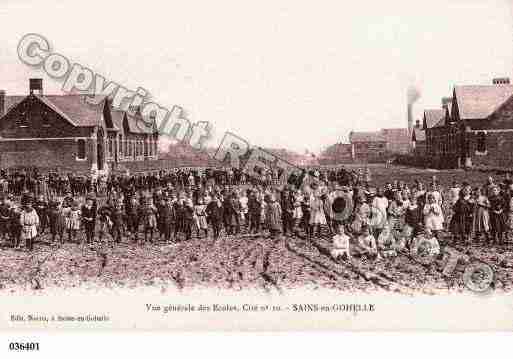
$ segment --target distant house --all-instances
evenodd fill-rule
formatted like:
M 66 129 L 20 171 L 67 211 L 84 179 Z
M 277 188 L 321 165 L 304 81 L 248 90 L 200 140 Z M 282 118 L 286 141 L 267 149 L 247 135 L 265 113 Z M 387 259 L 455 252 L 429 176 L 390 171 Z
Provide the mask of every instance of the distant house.
M 352 131 L 349 135 L 349 143 L 338 143 L 328 147 L 321 155 L 321 161 L 325 164 L 357 162 L 381 162 L 387 159 L 388 155 L 399 154 L 408 154 L 411 150 L 411 137 L 407 128 L 388 128 L 377 131 Z
M 425 156 L 426 154 L 426 136 L 425 131 L 420 124 L 420 120 L 417 120 L 415 125 L 412 129 L 411 136 L 411 146 L 414 154 L 415 154 L 419 156 Z
M 431 130 L 434 126 L 438 125 L 445 114 L 443 109 L 430 109 L 424 111 L 422 128 L 425 132 L 426 140 L 426 153 L 429 155 L 435 155 L 439 140 L 436 134 L 438 132 Z
M 330 146 L 325 150 L 321 153 L 320 160 L 321 164 L 326 165 L 332 164 L 347 163 L 353 162 L 353 145 L 345 143 L 337 143 Z
M 113 110 L 109 99 L 105 97 L 97 98 L 99 105 L 92 105 L 85 100 L 92 95 L 43 95 L 41 79 L 31 79 L 30 83 L 29 94 L 24 96 L 6 96 L 5 92 L 0 92 L 0 168 L 38 168 L 46 170 L 60 169 L 85 173 L 106 173 L 115 168 L 121 163 L 128 164 L 157 158 L 158 138 L 154 119 L 143 119 L 138 109 L 131 113 Z
M 349 141 L 353 147 L 353 159 L 356 161 L 371 162 L 383 160 L 386 156 L 387 144 L 386 138 L 380 131 L 374 132 L 358 132 L 352 131 L 349 136 Z
M 406 154 L 411 151 L 411 147 L 410 130 L 407 128 L 385 128 L 380 131 L 382 135 L 386 141 L 386 149 L 388 153 L 395 154 Z

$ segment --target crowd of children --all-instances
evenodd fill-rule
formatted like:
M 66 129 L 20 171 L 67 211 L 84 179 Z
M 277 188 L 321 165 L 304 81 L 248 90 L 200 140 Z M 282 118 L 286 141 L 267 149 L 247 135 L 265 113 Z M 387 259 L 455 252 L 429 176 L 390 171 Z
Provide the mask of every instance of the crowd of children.
M 168 243 L 189 240 L 194 236 L 219 238 L 224 230 L 224 235 L 255 234 L 265 232 L 274 237 L 281 233 L 286 236 L 319 236 L 322 232 L 332 236 L 333 256 L 340 259 L 361 256 L 376 258 L 392 256 L 401 248 L 410 248 L 421 240 L 423 246 L 429 245 L 429 251 L 436 253 L 441 232 L 450 233 L 452 242 L 465 243 L 483 241 L 488 244 L 502 245 L 509 241 L 513 228 L 513 184 L 508 178 L 501 184 L 496 184 L 491 176 L 483 186 L 473 188 L 467 183 L 453 183 L 451 187 L 442 189 L 435 179 L 427 188 L 418 180 L 411 187 L 402 182 L 389 183 L 379 188 L 372 188 L 370 183 L 361 181 L 342 186 L 338 182 L 319 178 L 309 185 L 298 187 L 293 184 L 278 187 L 272 184 L 247 183 L 238 185 L 201 183 L 183 185 L 170 182 L 159 183 L 153 188 L 110 189 L 104 198 L 93 192 L 81 196 L 66 190 L 64 197 L 39 195 L 24 191 L 17 197 L 12 193 L 3 194 L 0 206 L 0 240 L 17 248 L 23 244 L 27 250 L 32 250 L 36 239 L 45 238 L 54 243 L 83 242 L 90 244 L 96 241 L 110 240 L 113 244 L 128 240 L 144 243 L 163 242 Z M 340 196 L 344 199 L 343 209 L 337 201 Z

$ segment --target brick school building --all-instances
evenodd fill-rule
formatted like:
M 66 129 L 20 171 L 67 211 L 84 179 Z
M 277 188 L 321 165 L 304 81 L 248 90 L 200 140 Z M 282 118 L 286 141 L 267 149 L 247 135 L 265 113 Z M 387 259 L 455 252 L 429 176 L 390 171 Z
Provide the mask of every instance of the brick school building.
M 42 172 L 51 171 L 64 171 L 87 174 L 105 174 L 115 170 L 125 171 L 135 166 L 140 168 L 142 162 L 158 160 L 158 136 L 154 119 L 143 119 L 139 111 L 126 112 L 113 109 L 108 98 L 97 98 L 99 105 L 91 104 L 85 100 L 91 95 L 43 95 L 42 79 L 30 79 L 29 95 L 17 96 L 6 95 L 5 91 L 0 91 L 0 169 L 36 168 Z
M 478 167 L 493 169 L 513 169 L 513 87 L 507 78 L 496 79 L 489 85 L 467 85 L 454 87 L 450 102 L 444 104 L 439 113 L 438 123 L 425 127 L 426 135 L 427 160 L 430 161 L 431 166 L 439 168 Z

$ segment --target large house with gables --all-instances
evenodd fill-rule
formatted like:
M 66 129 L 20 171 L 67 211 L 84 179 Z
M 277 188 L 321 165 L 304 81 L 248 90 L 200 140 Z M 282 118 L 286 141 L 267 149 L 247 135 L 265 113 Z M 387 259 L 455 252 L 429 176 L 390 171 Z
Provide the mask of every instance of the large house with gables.
M 132 164 L 143 161 L 156 160 L 158 155 L 158 137 L 154 119 L 143 119 L 137 108 L 130 112 L 119 111 L 112 108 L 111 102 L 107 97 L 97 98 L 98 105 L 90 104 L 87 100 L 90 95 L 69 94 L 65 95 L 44 95 L 42 91 L 42 80 L 32 78 L 30 82 L 29 94 L 24 96 L 7 96 L 4 91 L 0 91 L 0 168 L 37 168 L 43 171 L 61 170 L 82 173 L 104 174 L 114 170 L 129 170 Z
M 513 105 L 513 87 L 507 78 L 494 79 L 491 85 L 475 85 L 455 86 L 450 101 L 437 112 L 440 118 L 433 126 L 426 126 L 427 155 L 436 167 L 474 167 L 513 168 Z

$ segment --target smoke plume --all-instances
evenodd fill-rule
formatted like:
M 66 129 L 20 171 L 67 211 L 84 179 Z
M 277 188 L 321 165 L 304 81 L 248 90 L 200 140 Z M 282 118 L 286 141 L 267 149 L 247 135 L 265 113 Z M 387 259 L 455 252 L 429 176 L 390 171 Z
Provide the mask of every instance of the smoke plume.
M 419 89 L 415 86 L 412 85 L 408 87 L 407 93 L 407 97 L 408 105 L 412 105 L 414 103 L 420 98 L 421 94 Z
M 413 108 L 412 110 L 413 104 L 421 97 L 420 90 L 415 86 L 412 85 L 408 87 L 407 94 L 407 126 L 409 131 L 411 131 L 412 130 L 414 121 L 413 120 Z

